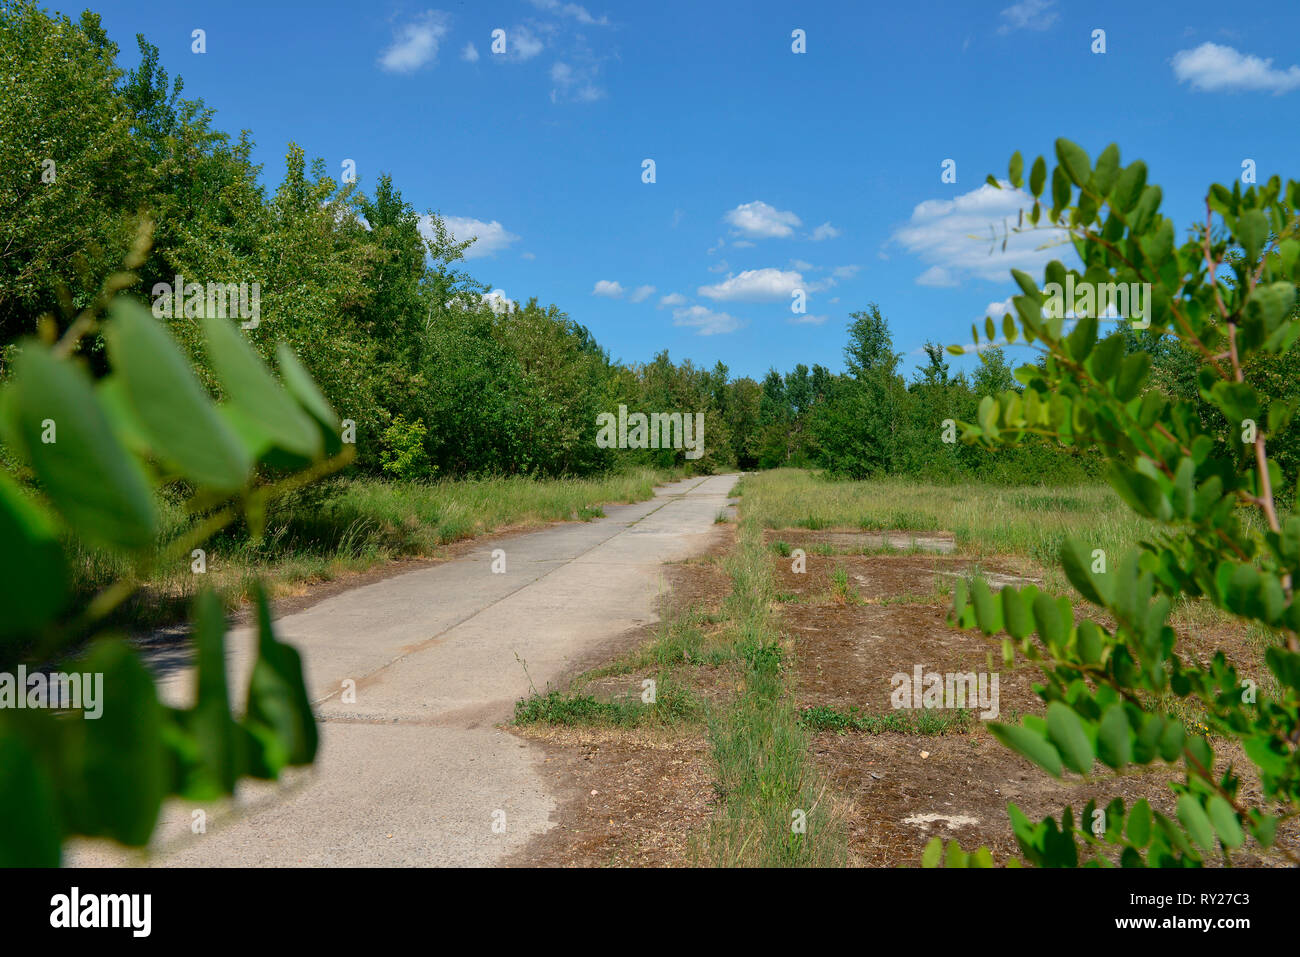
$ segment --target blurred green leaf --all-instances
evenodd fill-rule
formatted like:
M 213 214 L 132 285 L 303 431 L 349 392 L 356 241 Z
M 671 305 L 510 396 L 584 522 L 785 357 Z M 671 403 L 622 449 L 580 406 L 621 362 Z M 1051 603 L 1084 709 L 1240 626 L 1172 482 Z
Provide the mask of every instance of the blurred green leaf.
M 110 358 L 133 413 L 157 456 L 195 482 L 217 491 L 232 492 L 244 486 L 253 462 L 234 432 L 224 423 L 182 354 L 160 323 L 142 306 L 128 298 L 119 298 L 113 305 L 111 319 L 105 329 Z

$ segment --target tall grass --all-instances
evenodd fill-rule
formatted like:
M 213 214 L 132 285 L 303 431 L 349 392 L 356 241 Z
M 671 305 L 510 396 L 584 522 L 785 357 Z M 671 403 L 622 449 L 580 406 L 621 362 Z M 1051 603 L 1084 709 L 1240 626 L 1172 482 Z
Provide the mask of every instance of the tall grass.
M 367 477 L 339 477 L 293 495 L 271 506 L 262 535 L 255 539 L 244 526 L 229 528 L 204 545 L 206 573 L 195 574 L 190 556 L 174 566 L 137 569 L 142 586 L 136 596 L 119 610 L 118 621 L 147 626 L 177 619 L 200 586 L 213 585 L 230 607 L 249 599 L 254 582 L 260 578 L 274 596 L 290 593 L 307 582 L 327 580 L 398 558 L 435 555 L 440 546 L 505 528 L 598 517 L 603 503 L 632 503 L 652 498 L 656 484 L 682 477 L 679 471 L 641 468 L 592 478 L 540 479 L 505 477 L 423 482 L 381 480 Z M 134 572 L 127 559 L 73 542 L 70 546 L 75 589 L 86 596 Z M 184 533 L 193 522 L 176 497 L 163 493 L 157 502 L 161 518 L 160 546 Z
M 723 612 L 734 631 L 740 668 L 738 693 L 732 707 L 715 711 L 710 717 L 710 731 L 721 809 L 705 835 L 703 850 L 708 863 L 718 866 L 825 866 L 843 863 L 845 843 L 830 812 L 825 787 L 820 781 L 809 754 L 809 739 L 793 701 L 791 653 L 780 640 L 774 618 L 774 593 L 768 557 L 759 524 L 747 514 L 740 527 L 740 540 L 727 562 L 734 586 Z

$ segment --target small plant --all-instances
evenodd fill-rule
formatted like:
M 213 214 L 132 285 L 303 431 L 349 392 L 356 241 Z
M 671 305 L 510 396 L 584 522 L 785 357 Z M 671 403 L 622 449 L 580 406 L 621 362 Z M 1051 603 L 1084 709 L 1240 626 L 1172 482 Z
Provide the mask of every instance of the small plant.
M 838 565 L 833 571 L 831 575 L 832 588 L 831 595 L 832 600 L 838 604 L 854 604 L 859 603 L 859 598 L 855 589 L 849 586 L 847 569 L 842 565 Z

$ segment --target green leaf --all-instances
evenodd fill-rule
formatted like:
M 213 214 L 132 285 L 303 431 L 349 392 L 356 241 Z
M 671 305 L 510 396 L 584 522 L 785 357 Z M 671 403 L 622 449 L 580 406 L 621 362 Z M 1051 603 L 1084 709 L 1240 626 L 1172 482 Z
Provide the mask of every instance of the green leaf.
M 944 843 L 940 837 L 934 837 L 927 844 L 924 850 L 922 858 L 922 868 L 935 868 L 939 867 L 944 847 Z
M 1098 726 L 1097 750 L 1099 759 L 1107 766 L 1120 771 L 1132 761 L 1132 744 L 1131 727 L 1123 705 L 1115 703 L 1107 707 Z
M 1036 198 L 1040 197 L 1046 180 L 1046 164 L 1043 157 L 1039 155 L 1031 166 L 1030 181 L 1029 179 L 1031 193 Z
M 4 471 L 0 470 L 0 574 L 0 607 L 5 610 L 0 616 L 0 639 L 35 634 L 51 622 L 65 607 L 68 595 L 68 570 L 53 520 L 14 483 Z M 8 664 L 8 651 L 0 651 L 0 664 Z
M 28 746 L 9 729 L 0 726 L 0 809 L 0 819 L 6 823 L 0 830 L 0 867 L 58 867 L 61 855 L 61 828 L 57 811 L 58 804 L 52 782 Z
M 1059 138 L 1055 144 L 1058 160 L 1075 186 L 1082 187 L 1087 183 L 1090 175 L 1090 163 L 1086 152 L 1080 147 L 1067 139 Z
M 1023 186 L 1023 158 L 1019 151 L 1015 151 L 1012 156 L 1009 165 L 1009 179 L 1012 185 L 1018 189 Z
M 1210 398 L 1216 407 L 1220 409 L 1228 420 L 1232 429 L 1239 430 L 1243 421 L 1247 419 L 1258 421 L 1261 416 L 1259 401 L 1256 391 L 1249 383 L 1219 381 L 1212 388 Z
M 336 454 L 341 448 L 340 422 L 334 410 L 320 391 L 311 376 L 291 349 L 282 342 L 277 348 L 277 358 L 282 380 L 287 391 L 316 422 L 321 430 L 326 453 L 330 455 Z
M 977 621 L 981 630 L 988 634 L 995 634 L 1003 628 L 1001 605 L 993 596 L 986 581 L 982 578 L 974 578 L 971 587 L 971 595 Z
M 162 738 L 163 709 L 157 697 L 153 676 L 137 655 L 123 640 L 96 640 L 87 656 L 75 668 L 82 673 L 84 705 L 86 675 L 102 675 L 98 717 L 78 717 L 79 743 L 77 749 L 87 806 L 83 811 L 94 824 L 89 833 L 109 837 L 127 846 L 145 846 L 152 834 L 168 785 L 168 761 Z
M 177 718 L 192 737 L 195 751 L 193 763 L 185 767 L 181 792 L 187 799 L 202 800 L 232 793 L 242 764 L 238 728 L 231 714 L 225 660 L 225 616 L 220 601 L 210 588 L 204 588 L 195 599 L 193 616 L 197 690 L 195 704 L 189 711 L 178 713 Z
M 1243 830 L 1234 810 L 1229 802 L 1221 796 L 1216 794 L 1210 797 L 1208 804 L 1209 817 L 1220 840 L 1224 846 L 1230 849 L 1237 849 L 1244 843 L 1245 837 Z
M 1040 592 L 1033 600 L 1033 610 L 1038 633 L 1049 647 L 1055 650 L 1063 645 L 1067 637 L 1067 623 L 1062 618 L 1059 608 L 1049 595 Z
M 1087 774 L 1091 771 L 1095 757 L 1093 749 L 1079 717 L 1070 706 L 1061 701 L 1052 701 L 1047 707 L 1047 724 L 1050 739 L 1060 753 L 1066 767 L 1080 774 Z
M 13 361 L 13 376 L 5 392 L 5 438 L 26 456 L 51 502 L 80 539 L 115 549 L 137 550 L 152 546 L 158 528 L 151 491 L 143 473 L 110 428 L 86 373 L 71 361 L 57 359 L 47 347 L 29 339 Z
M 1027 601 L 1015 588 L 1005 587 L 999 592 L 1002 601 L 1005 629 L 1011 637 L 1018 641 L 1030 635 L 1034 630 L 1034 624 Z
M 1062 759 L 1054 746 L 1042 735 L 1025 727 L 991 722 L 988 729 L 1001 743 L 1025 757 L 1045 770 L 1054 777 L 1062 777 Z
M 1257 318 L 1267 331 L 1272 331 L 1291 314 L 1296 298 L 1296 287 L 1290 282 L 1276 282 L 1257 286 L 1253 291 L 1245 310 L 1248 317 Z
M 1147 170 L 1144 162 L 1140 160 L 1131 164 L 1121 172 L 1111 193 L 1110 199 L 1113 206 L 1123 212 L 1131 210 L 1142 194 L 1145 187 Z
M 1063 570 L 1071 583 L 1087 601 L 1099 606 L 1107 606 L 1109 594 L 1113 592 L 1104 576 L 1094 576 L 1091 570 L 1091 553 L 1087 547 L 1077 539 L 1071 538 L 1063 541 L 1059 555 Z
M 1068 207 L 1071 194 L 1069 177 L 1061 166 L 1056 166 L 1053 171 L 1052 180 L 1053 220 L 1055 220 L 1061 211 Z
M 1077 646 L 1079 658 L 1082 663 L 1089 665 L 1095 665 L 1100 663 L 1104 647 L 1102 630 L 1094 622 L 1086 620 L 1080 622 L 1077 628 Z
M 320 456 L 323 449 L 322 436 L 310 418 L 278 383 L 235 325 L 227 320 L 211 317 L 204 320 L 209 357 L 217 377 L 226 393 L 228 404 L 225 408 L 227 419 L 258 459 L 275 449 L 310 461 Z
M 313 712 L 302 674 L 301 658 L 295 649 L 275 639 L 265 593 L 258 586 L 256 595 L 259 631 L 259 651 L 250 682 L 245 726 L 262 745 L 261 764 L 256 773 L 262 776 L 273 776 L 285 765 L 311 764 L 318 748 L 318 735 Z
M 113 304 L 111 321 L 104 327 L 110 358 L 135 418 L 158 458 L 198 484 L 219 492 L 232 492 L 244 486 L 253 462 L 234 432 L 226 424 L 196 378 L 186 358 L 160 324 L 144 307 L 127 298 L 120 298 Z
M 1139 848 L 1145 848 L 1150 841 L 1152 829 L 1152 814 L 1149 802 L 1144 798 L 1140 798 L 1131 808 L 1128 817 L 1126 832 L 1128 839 Z
M 1244 211 L 1237 221 L 1235 236 L 1241 245 L 1245 253 L 1248 266 L 1252 269 L 1269 237 L 1269 226 L 1267 218 L 1263 212 L 1257 209 Z
M 1185 738 L 1185 731 L 1181 722 L 1173 719 L 1167 719 L 1160 738 L 1159 750 L 1162 761 L 1173 762 L 1177 760 L 1182 751 Z
M 1183 794 L 1176 804 L 1177 816 L 1186 828 L 1193 841 L 1205 851 L 1213 851 L 1215 844 L 1214 831 L 1209 818 L 1197 798 L 1191 794 Z
M 1103 199 L 1108 197 L 1117 179 L 1119 162 L 1119 150 L 1116 144 L 1110 143 L 1098 157 L 1096 166 L 1092 175 L 1092 182 L 1096 193 Z
M 1140 393 L 1151 366 L 1151 355 L 1145 351 L 1139 351 L 1126 356 L 1121 363 L 1120 370 L 1114 385 L 1114 394 L 1121 402 L 1128 402 Z

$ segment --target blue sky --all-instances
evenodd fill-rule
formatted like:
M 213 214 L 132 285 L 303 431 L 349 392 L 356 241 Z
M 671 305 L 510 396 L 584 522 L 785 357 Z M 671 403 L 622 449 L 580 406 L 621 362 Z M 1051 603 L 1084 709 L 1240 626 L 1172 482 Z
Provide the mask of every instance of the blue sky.
M 617 359 L 645 362 L 660 350 L 707 365 L 721 358 L 737 376 L 817 362 L 840 370 L 848 312 L 878 301 L 910 371 L 925 339 L 968 343 L 970 325 L 1012 294 L 1011 265 L 1042 272 L 1041 238 L 1024 237 L 1003 256 L 967 236 L 1015 214 L 1017 196 L 982 186 L 987 173 L 1004 176 L 1011 151 L 1050 157 L 1056 136 L 1073 138 L 1095 156 L 1109 141 L 1119 142 L 1122 162 L 1144 158 L 1180 231 L 1200 216 L 1209 183 L 1231 183 L 1252 158 L 1260 178 L 1294 175 L 1300 101 L 1299 4 L 1244 8 L 1198 0 L 1136 4 L 1129 0 L 911 0 L 905 4 L 728 2 L 568 3 L 558 0 L 452 3 L 120 0 L 98 8 L 126 67 L 137 62 L 134 34 L 143 31 L 189 96 L 204 98 L 226 131 L 252 130 L 267 184 L 278 184 L 290 140 L 341 175 L 345 158 L 354 160 L 363 189 L 389 171 L 408 202 L 446 217 L 458 234 L 480 236 L 468 267 L 509 298 L 553 302 L 589 328 Z M 790 310 L 795 287 L 807 293 L 806 314 Z M 206 53 L 191 52 L 194 29 L 206 31 Z M 956 183 L 941 181 L 944 160 L 955 160 Z M 496 29 L 505 31 L 506 53 L 491 52 Z M 656 182 L 643 183 L 644 159 L 654 159 Z M 806 35 L 806 53 L 791 51 L 796 28 Z M 1097 29 L 1105 31 L 1105 53 L 1091 52 Z M 51 5 L 75 17 L 81 7 Z

